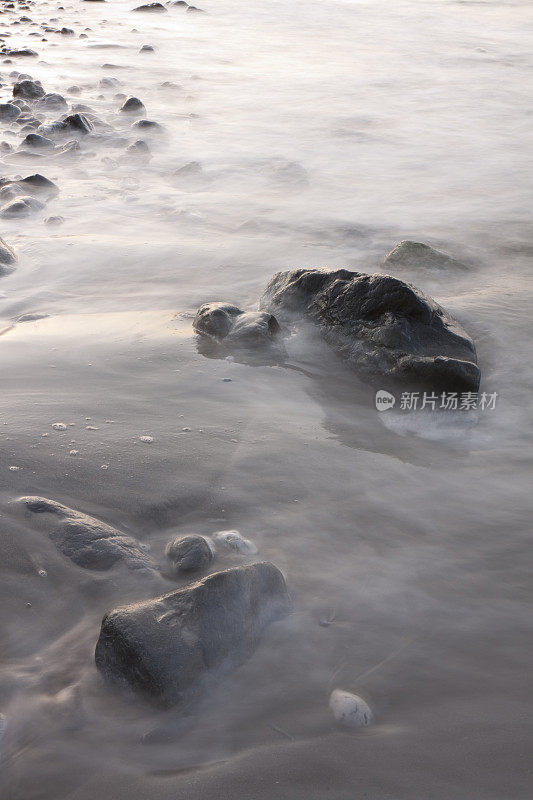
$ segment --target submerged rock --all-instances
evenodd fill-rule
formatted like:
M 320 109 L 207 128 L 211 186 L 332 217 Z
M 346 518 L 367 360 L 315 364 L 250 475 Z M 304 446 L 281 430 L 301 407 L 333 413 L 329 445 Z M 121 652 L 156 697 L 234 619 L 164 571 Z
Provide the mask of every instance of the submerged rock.
M 167 545 L 165 553 L 176 571 L 192 571 L 205 569 L 213 559 L 213 553 L 208 542 L 203 536 L 197 535 L 191 535 L 175 539 Z
M 204 304 L 198 311 L 193 322 L 193 328 L 199 334 L 210 337 L 229 346 L 257 346 L 271 343 L 277 337 L 281 330 L 276 318 L 272 314 L 265 312 L 244 312 L 236 306 L 229 303 L 216 302 Z
M 187 587 L 158 598 L 116 609 L 104 616 L 95 653 L 96 666 L 106 679 L 116 684 L 128 687 L 163 705 L 174 705 L 200 689 L 206 678 L 215 671 L 228 671 L 243 662 L 254 650 L 265 627 L 289 613 L 291 605 L 283 575 L 274 565 L 262 562 L 215 573 Z
M 463 263 L 442 252 L 435 249 L 430 246 L 423 243 L 408 240 L 404 240 L 397 244 L 391 252 L 386 255 L 382 263 L 384 267 L 395 266 L 400 266 L 420 268 L 436 268 L 440 269 L 445 268 L 466 268 Z
M 89 119 L 82 113 L 75 113 L 65 117 L 62 121 L 65 130 L 68 130 L 80 133 L 86 135 L 90 133 L 94 130 L 93 126 Z
M 152 560 L 136 540 L 115 528 L 88 515 L 81 513 L 54 501 L 39 497 L 24 497 L 20 500 L 30 512 L 37 513 L 50 513 L 58 519 L 58 523 L 49 533 L 50 539 L 62 553 L 80 567 L 95 570 L 105 570 L 121 562 L 131 569 L 149 569 L 155 566 Z
M 248 555 L 256 554 L 258 550 L 257 546 L 250 540 L 242 536 L 238 530 L 222 530 L 213 534 L 212 538 L 216 545 L 226 549 Z
M 291 322 L 303 318 L 316 323 L 326 341 L 364 378 L 385 388 L 389 384 L 409 384 L 436 391 L 477 391 L 480 379 L 474 343 L 458 322 L 433 300 L 411 285 L 391 276 L 379 274 L 369 275 L 343 270 L 300 269 L 275 274 L 260 300 L 260 307 L 283 321 Z
M 365 727 L 371 723 L 373 719 L 373 715 L 371 710 L 365 700 L 358 696 L 347 691 L 336 689 L 331 693 L 329 701 L 329 706 L 336 720 L 344 726 L 355 728 Z
M 23 196 L 15 199 L 3 206 L 0 210 L 0 217 L 9 218 L 26 217 L 44 208 L 44 204 L 35 198 L 30 196 Z
M 0 120 L 10 120 L 15 118 L 19 116 L 21 112 L 20 108 L 14 104 L 10 103 L 0 103 Z
M 9 273 L 9 272 L 13 271 L 17 258 L 15 251 L 0 237 L 0 275 Z

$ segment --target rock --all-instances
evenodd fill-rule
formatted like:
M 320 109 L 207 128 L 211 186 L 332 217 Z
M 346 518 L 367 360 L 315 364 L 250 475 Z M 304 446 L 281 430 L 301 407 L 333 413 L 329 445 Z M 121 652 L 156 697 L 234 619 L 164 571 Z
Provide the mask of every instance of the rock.
M 37 57 L 39 53 L 29 48 L 25 48 L 21 49 L 8 49 L 5 54 L 9 56 L 16 57 Z
M 154 568 L 154 562 L 136 540 L 115 528 L 88 515 L 81 513 L 54 501 L 39 497 L 22 497 L 21 501 L 31 513 L 49 513 L 59 520 L 49 534 L 50 538 L 62 554 L 82 568 L 94 570 L 106 570 L 121 562 L 131 570 L 146 570 Z
M 75 35 L 75 31 L 72 29 L 66 27 L 62 27 L 59 31 L 61 35 L 71 36 Z
M 187 13 L 205 13 L 205 11 L 204 10 L 194 6 L 190 5 L 186 8 Z
M 7 218 L 26 217 L 44 208 L 44 204 L 33 197 L 29 196 L 24 196 L 13 200 L 0 209 L 0 217 Z
M 272 314 L 265 312 L 244 312 L 236 306 L 229 303 L 219 302 L 203 304 L 197 312 L 193 322 L 193 329 L 201 335 L 210 337 L 229 346 L 258 346 L 272 343 L 279 334 L 281 329 L 276 319 Z
M 19 180 L 16 182 L 32 193 L 44 194 L 48 196 L 54 196 L 59 193 L 59 189 L 55 183 L 39 173 L 37 173 Z
M 41 135 L 37 133 L 29 133 L 25 138 L 21 144 L 31 147 L 38 148 L 54 148 L 54 142 L 50 139 L 46 138 Z
M 120 108 L 120 112 L 124 113 L 133 114 L 144 114 L 146 111 L 145 107 L 139 99 L 135 97 L 127 97 Z
M 223 530 L 213 534 L 212 538 L 215 544 L 224 548 L 225 549 L 234 551 L 247 555 L 256 554 L 258 551 L 257 546 L 250 540 L 243 537 L 238 530 Z
M 47 226 L 54 227 L 61 225 L 64 221 L 64 217 L 60 216 L 53 216 L 46 218 L 44 221 Z
M 0 120 L 4 121 L 13 119 L 19 116 L 20 110 L 16 105 L 9 103 L 2 103 L 0 106 Z
M 146 119 L 141 119 L 143 120 L 138 120 L 132 123 L 132 128 L 141 129 L 145 130 L 146 129 L 160 129 L 162 126 L 155 121 L 150 120 Z
M 151 45 L 143 45 L 139 51 L 139 53 L 155 52 L 155 48 Z
M 53 109 L 57 109 L 66 108 L 68 104 L 63 96 L 57 93 L 47 93 L 36 104 L 38 108 Z
M 92 133 L 94 129 L 92 124 L 86 116 L 82 113 L 75 113 L 65 117 L 62 121 L 65 128 L 85 135 Z
M 20 97 L 31 100 L 40 98 L 44 96 L 45 92 L 40 82 L 26 79 L 14 84 L 13 91 L 13 97 Z
M 17 257 L 15 251 L 0 237 L 0 275 L 9 273 L 9 272 L 13 271 L 15 263 L 17 262 Z
M 336 689 L 331 693 L 329 701 L 329 706 L 336 720 L 344 726 L 355 728 L 365 727 L 371 723 L 373 719 L 373 715 L 371 710 L 367 703 L 360 697 L 347 691 Z
M 274 565 L 262 562 L 215 573 L 196 583 L 161 597 L 113 610 L 104 617 L 95 653 L 96 666 L 106 679 L 116 684 L 129 687 L 162 705 L 173 705 L 196 693 L 214 671 L 225 672 L 242 663 L 254 650 L 265 627 L 290 612 L 290 601 L 283 576 Z
M 150 149 L 146 142 L 142 140 L 137 140 L 135 143 L 131 144 L 127 147 L 127 152 L 132 155 L 136 155 L 145 156 L 150 154 Z
M 321 333 L 330 346 L 365 379 L 386 389 L 388 385 L 409 385 L 433 391 L 477 391 L 480 379 L 474 343 L 457 321 L 435 302 L 413 286 L 396 278 L 381 274 L 369 275 L 342 270 L 328 271 L 313 269 L 301 269 L 277 274 L 270 281 L 260 302 L 260 308 L 287 322 L 306 319 L 318 325 Z
M 133 9 L 133 11 L 138 12 L 166 13 L 167 9 L 159 2 L 156 2 L 148 4 L 142 5 Z
M 205 569 L 213 559 L 213 553 L 208 542 L 204 537 L 197 535 L 191 535 L 184 537 L 175 539 L 167 545 L 165 553 L 176 571 L 192 571 Z
M 393 250 L 386 255 L 382 263 L 384 267 L 399 266 L 404 267 L 425 268 L 429 269 L 434 268 L 440 269 L 449 268 L 465 268 L 465 264 L 440 251 L 437 250 L 426 244 L 414 241 L 404 240 L 395 246 Z

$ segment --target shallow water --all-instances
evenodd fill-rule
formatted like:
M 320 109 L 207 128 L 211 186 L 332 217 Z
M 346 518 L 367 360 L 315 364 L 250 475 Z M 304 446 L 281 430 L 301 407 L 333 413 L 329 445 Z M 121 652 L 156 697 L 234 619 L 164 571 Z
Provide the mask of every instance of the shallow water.
M 19 254 L 16 271 L 0 279 L 0 455 L 1 607 L 0 711 L 7 717 L 1 743 L 1 800 L 117 798 L 408 798 L 530 798 L 531 682 L 531 290 L 529 261 L 533 250 L 529 84 L 533 67 L 530 2 L 411 2 L 201 3 L 209 14 L 133 14 L 134 2 L 109 2 L 43 3 L 0 17 L 8 46 L 30 46 L 40 55 L 2 64 L 2 103 L 11 96 L 12 70 L 27 73 L 74 104 L 85 103 L 110 127 L 81 142 L 78 156 L 21 157 L 17 150 L 1 155 L 3 177 L 43 173 L 61 190 L 32 218 L 2 221 L 1 235 Z M 252 659 L 212 688 L 192 715 L 163 714 L 102 685 L 92 658 L 102 614 L 116 605 L 169 591 L 181 581 L 85 571 L 61 556 L 47 536 L 46 519 L 30 519 L 15 500 L 29 494 L 49 497 L 104 520 L 139 538 L 159 561 L 173 535 L 237 528 L 285 573 L 296 607 L 291 617 L 270 627 Z M 205 358 L 198 350 L 190 319 L 201 302 L 221 299 L 252 307 L 273 272 L 295 266 L 338 266 L 373 271 L 398 240 L 423 240 L 468 262 L 467 271 L 397 271 L 451 311 L 476 341 L 484 391 L 499 394 L 495 410 L 450 413 L 375 411 L 374 394 L 304 329 L 287 341 L 287 361 L 275 366 Z M 365 696 L 375 713 L 375 725 L 355 734 L 337 729 L 327 707 L 334 687 Z M 163 130 L 141 136 L 119 112 L 120 94 L 138 96 Z M 75 29 L 75 36 L 31 37 L 32 23 L 10 24 L 22 15 Z M 151 147 L 151 159 L 127 155 L 125 146 L 142 137 Z M 15 124 L 2 122 L 2 138 L 17 148 L 22 137 Z M 202 164 L 200 177 L 172 174 L 193 160 Z M 218 568 L 246 562 L 239 555 L 214 562 Z M 65 218 L 58 228 L 44 224 L 54 214 Z M 121 82 L 113 88 L 99 86 L 104 76 Z M 153 44 L 155 53 L 138 53 L 142 44 Z M 25 314 L 48 315 L 19 323 Z M 76 684 L 78 694 L 57 694 Z

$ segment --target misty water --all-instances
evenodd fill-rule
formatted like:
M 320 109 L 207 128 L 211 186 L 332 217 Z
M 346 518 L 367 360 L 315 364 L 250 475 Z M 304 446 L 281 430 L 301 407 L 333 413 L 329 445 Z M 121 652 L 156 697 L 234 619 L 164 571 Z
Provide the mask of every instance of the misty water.
M 41 172 L 60 188 L 37 213 L 22 219 L 2 218 L 0 235 L 19 255 L 15 271 L 0 277 L 0 574 L 0 796 L 2 800 L 244 798 L 513 800 L 531 796 L 531 523 L 532 287 L 529 279 L 532 250 L 531 2 L 420 0 L 200 2 L 205 15 L 170 6 L 167 13 L 133 13 L 136 1 L 66 2 L 3 5 L 0 26 L 7 47 L 30 47 L 39 53 L 1 63 L 1 103 L 9 102 L 19 72 L 100 118 L 93 135 L 79 138 L 79 151 L 21 153 L 21 126 L 1 120 L 1 176 L 9 179 Z M 267 629 L 253 658 L 215 684 L 190 715 L 161 711 L 105 685 L 94 666 L 94 648 L 106 610 L 167 592 L 189 580 L 85 570 L 63 557 L 48 537 L 49 519 L 30 517 L 18 500 L 23 495 L 45 496 L 103 520 L 139 539 L 161 564 L 166 544 L 175 535 L 237 529 L 257 545 L 259 556 L 221 556 L 216 569 L 266 559 L 286 575 L 295 612 Z M 208 300 L 226 300 L 251 309 L 276 270 L 316 266 L 379 272 L 384 255 L 403 239 L 426 242 L 466 263 L 464 270 L 398 268 L 394 275 L 415 284 L 452 313 L 475 340 L 484 392 L 498 394 L 495 409 L 448 412 L 375 411 L 374 392 L 304 328 L 286 340 L 287 360 L 275 365 L 205 357 L 190 326 L 197 307 Z M 374 709 L 374 724 L 356 732 L 338 728 L 327 705 L 334 688 L 356 692 Z M 138 96 L 159 128 L 138 130 L 118 108 L 128 95 Z M 62 117 L 56 109 L 39 112 L 47 123 Z M 151 154 L 126 149 L 142 138 Z M 41 31 L 46 22 L 75 34 Z

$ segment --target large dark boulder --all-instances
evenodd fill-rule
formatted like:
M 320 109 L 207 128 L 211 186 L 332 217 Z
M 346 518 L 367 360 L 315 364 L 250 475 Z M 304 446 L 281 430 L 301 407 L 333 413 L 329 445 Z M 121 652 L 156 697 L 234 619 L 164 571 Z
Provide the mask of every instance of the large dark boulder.
M 161 597 L 111 611 L 104 617 L 95 653 L 96 666 L 106 679 L 115 684 L 126 686 L 160 704 L 169 706 L 190 698 L 200 690 L 208 676 L 231 669 L 244 661 L 254 650 L 265 627 L 290 612 L 290 601 L 282 573 L 273 564 L 261 562 L 215 573 L 194 584 Z
M 304 318 L 318 324 L 325 339 L 363 378 L 384 387 L 399 384 L 439 391 L 477 391 L 480 378 L 474 343 L 458 322 L 433 300 L 411 285 L 391 276 L 380 274 L 369 275 L 343 270 L 327 271 L 315 269 L 299 269 L 275 274 L 261 298 L 260 308 L 289 323 Z

